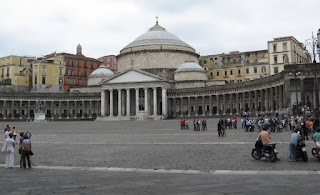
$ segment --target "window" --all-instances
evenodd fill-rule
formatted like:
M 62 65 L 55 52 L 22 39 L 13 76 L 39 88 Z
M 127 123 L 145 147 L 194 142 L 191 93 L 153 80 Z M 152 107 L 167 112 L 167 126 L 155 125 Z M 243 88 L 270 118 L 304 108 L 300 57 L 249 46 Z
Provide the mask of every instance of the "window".
M 261 68 L 261 72 L 264 73 L 266 72 L 266 68 L 264 66 Z
M 46 66 L 42 66 L 42 74 L 46 74 Z
M 71 66 L 74 67 L 74 61 L 71 61 Z
M 233 70 L 230 70 L 230 75 L 233 75 Z
M 230 83 L 234 83 L 234 80 L 230 80 Z
M 78 80 L 78 84 L 80 87 L 81 83 L 81 79 Z
M 34 72 L 34 74 L 37 74 L 38 72 L 38 67 L 39 66 L 35 65 Z
M 71 75 L 74 76 L 74 70 L 71 70 Z
M 239 64 L 243 63 L 242 62 L 242 59 L 239 59 Z M 240 57 L 241 57 L 241 56 L 240 55 Z
M 87 68 L 86 63 L 85 61 L 84 64 L 84 68 Z
M 225 77 L 229 75 L 227 73 L 229 72 L 225 71 L 224 75 Z
M 202 62 L 205 64 L 208 62 L 205 60 Z
M 5 63 L 5 59 L 2 59 L 2 65 L 6 64 Z
M 283 56 L 283 63 L 288 63 L 288 57 L 285 53 Z
M 19 60 L 19 65 L 22 66 L 22 59 Z
M 78 76 L 82 76 L 80 74 L 80 70 L 78 70 L 77 73 Z
M 63 85 L 63 78 L 61 76 L 59 79 L 59 85 Z
M 219 71 L 217 71 L 217 76 L 219 76 Z
M 85 70 L 83 73 L 84 76 L 87 76 L 87 72 Z
M 63 75 L 63 69 L 61 68 L 59 68 L 59 75 Z
M 237 80 L 238 83 L 241 83 L 243 81 L 241 80 Z
M 91 69 L 94 69 L 93 63 L 91 63 Z
M 10 68 L 8 66 L 7 71 L 7 76 L 10 76 Z
M 216 65 L 218 65 L 217 61 L 215 64 Z
M 67 79 L 67 84 L 70 85 L 70 79 Z
M 241 70 L 239 68 L 238 70 L 238 74 L 240 77 L 241 73 Z
M 67 69 L 67 74 L 69 77 L 70 73 L 70 69 Z
M 35 84 L 37 84 L 37 77 L 35 77 L 35 81 L 34 79 Z
M 249 68 L 246 68 L 246 74 L 249 74 Z
M 278 67 L 274 67 L 274 74 L 278 73 L 279 72 Z
M 277 60 L 277 56 L 274 56 L 274 64 L 277 64 L 279 62 Z
M 75 79 L 72 79 L 72 85 L 75 85 Z
M 69 61 L 68 62 L 67 60 L 66 65 L 69 66 Z
M 276 52 L 277 52 L 277 44 L 273 44 L 273 51 Z
M 78 61 L 77 64 L 78 67 L 80 67 L 80 61 Z
M 254 73 L 257 73 L 257 67 L 254 67 Z
M 283 43 L 283 51 L 287 51 L 287 43 Z
M 212 79 L 213 75 L 213 72 L 210 72 L 210 76 Z
M 2 68 L 1 77 L 4 77 L 4 68 Z
M 42 84 L 46 84 L 46 77 L 44 75 L 42 78 Z
M 217 60 L 217 57 L 214 59 Z

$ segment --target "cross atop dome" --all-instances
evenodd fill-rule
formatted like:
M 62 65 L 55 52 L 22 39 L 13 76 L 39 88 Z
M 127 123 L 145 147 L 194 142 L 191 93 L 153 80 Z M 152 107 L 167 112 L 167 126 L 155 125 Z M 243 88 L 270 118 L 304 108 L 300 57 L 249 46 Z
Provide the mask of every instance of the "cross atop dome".
M 154 17 L 156 18 L 156 23 L 158 26 L 158 21 L 159 17 L 158 16 Z

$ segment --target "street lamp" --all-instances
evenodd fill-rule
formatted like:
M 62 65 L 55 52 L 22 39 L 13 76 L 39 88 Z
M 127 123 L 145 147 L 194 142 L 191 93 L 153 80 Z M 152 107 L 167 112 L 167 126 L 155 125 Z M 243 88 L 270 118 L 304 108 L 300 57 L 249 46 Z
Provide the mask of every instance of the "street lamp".
M 295 114 L 299 114 L 299 111 L 301 111 L 301 104 L 299 108 L 298 107 L 298 102 L 299 104 L 298 99 L 298 94 L 297 83 L 298 83 L 297 79 L 297 75 L 300 75 L 301 73 L 302 72 L 298 72 L 297 69 L 297 65 L 296 63 L 294 76 L 295 78 L 295 88 L 296 102 L 295 101 L 296 105 L 295 107 L 294 111 L 295 109 Z M 289 75 L 292 75 L 292 73 L 289 73 Z
M 316 55 L 315 50 L 318 43 L 318 39 L 315 37 L 314 36 L 312 32 L 312 36 L 311 39 L 307 39 L 306 41 L 306 45 L 308 45 L 312 47 L 313 60 L 314 68 L 314 82 L 315 100 L 315 109 L 314 109 L 316 117 L 318 117 L 319 113 L 319 95 L 318 82 L 317 77 L 316 60 Z

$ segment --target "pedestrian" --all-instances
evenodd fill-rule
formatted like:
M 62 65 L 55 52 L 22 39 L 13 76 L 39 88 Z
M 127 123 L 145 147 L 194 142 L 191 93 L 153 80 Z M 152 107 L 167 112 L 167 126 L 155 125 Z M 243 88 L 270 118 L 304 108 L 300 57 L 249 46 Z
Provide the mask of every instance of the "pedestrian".
M 28 138 L 28 136 L 26 133 L 24 136 L 24 140 L 22 142 L 22 153 L 21 151 L 22 155 L 23 167 L 26 168 L 26 161 L 27 159 L 28 167 L 31 168 L 30 156 L 31 148 L 31 142 Z
M 13 168 L 14 166 L 14 153 L 15 141 L 11 138 L 13 138 L 13 133 L 9 133 L 9 137 L 10 138 L 6 139 L 6 148 L 5 153 L 6 151 L 6 157 L 5 168 Z
M 193 121 L 194 131 L 196 131 L 196 129 L 197 123 L 195 119 Z
M 296 146 L 297 148 L 298 139 L 300 138 L 300 134 L 293 130 L 291 133 L 291 137 L 289 147 L 289 159 L 290 163 L 292 161 L 296 161 Z
M 201 123 L 201 121 L 199 120 L 197 120 L 197 131 L 200 131 Z
M 20 161 L 19 160 L 20 164 L 20 168 L 24 167 L 23 166 L 22 155 L 22 143 L 24 139 L 24 132 L 20 132 L 19 147 Z
M 33 152 L 32 152 L 29 157 L 30 161 L 32 165 L 32 166 L 36 166 L 38 165 L 34 163 L 32 159 Z M 31 132 L 30 131 L 29 129 L 26 133 L 27 136 L 28 134 L 28 139 L 30 140 L 32 136 Z
M 180 122 L 181 130 L 183 129 L 183 120 L 181 118 Z
M 17 144 L 16 139 L 17 134 L 17 130 L 14 126 L 12 130 L 13 136 L 13 138 L 15 142 L 15 144 Z
M 188 129 L 189 130 L 188 120 L 185 120 L 185 129 Z
M 310 120 L 309 127 L 309 131 L 310 139 L 313 140 L 313 136 L 314 132 L 313 128 L 314 124 L 312 120 Z
M 10 127 L 11 126 L 7 125 L 4 130 L 4 134 L 6 131 L 11 131 Z
M 219 121 L 217 125 L 218 131 L 217 129 L 218 132 L 218 136 L 220 136 L 218 137 L 223 136 L 222 133 L 223 128 L 222 119 L 220 120 Z

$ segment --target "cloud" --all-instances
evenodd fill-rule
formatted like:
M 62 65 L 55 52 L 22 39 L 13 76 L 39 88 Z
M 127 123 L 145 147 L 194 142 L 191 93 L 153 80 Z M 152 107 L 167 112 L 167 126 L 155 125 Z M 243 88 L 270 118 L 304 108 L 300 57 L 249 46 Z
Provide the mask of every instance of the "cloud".
M 267 49 L 267 41 L 271 40 L 276 37 L 292 35 L 302 42 L 311 36 L 312 31 L 316 32 L 319 27 L 318 18 L 318 9 L 320 5 L 320 1 L 315 0 L 297 1 L 299 0 L 263 1 L 245 0 L 241 1 L 233 0 L 220 1 L 214 0 L 203 0 L 199 1 L 189 0 L 179 1 L 159 0 L 154 1 L 142 0 L 132 0 L 110 1 L 98 0 L 84 1 L 58 0 L 51 2 L 36 0 L 25 1 L 21 0 L 0 2 L 2 16 L 0 20 L 1 25 L 0 40 L 0 56 L 15 55 L 26 55 L 39 56 L 47 54 L 53 51 L 75 53 L 76 46 L 80 43 L 83 47 L 83 53 L 88 56 L 97 58 L 109 54 L 118 54 L 121 49 L 140 35 L 146 32 L 155 22 L 155 16 L 159 16 L 159 23 L 169 31 L 177 36 L 182 40 L 194 47 L 200 54 L 205 55 L 226 52 L 234 50 L 246 51 L 262 49 Z

